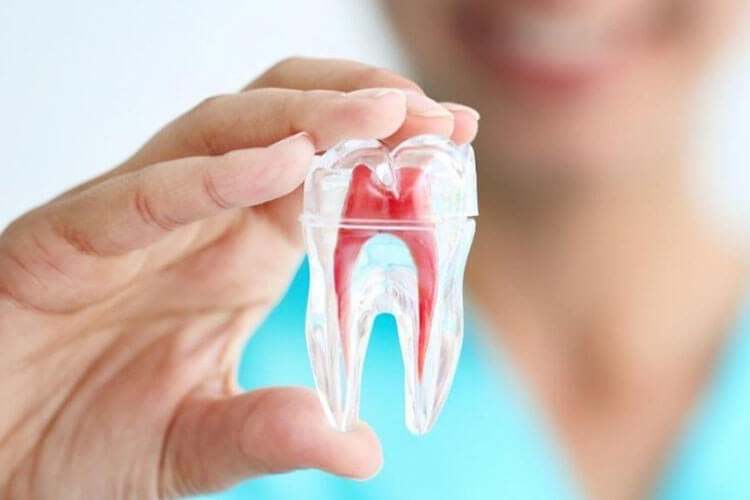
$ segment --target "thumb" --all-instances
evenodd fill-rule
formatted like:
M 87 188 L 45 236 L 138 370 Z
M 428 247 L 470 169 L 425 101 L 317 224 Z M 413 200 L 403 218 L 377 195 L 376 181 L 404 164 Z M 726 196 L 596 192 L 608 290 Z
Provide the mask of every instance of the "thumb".
M 315 393 L 310 389 L 289 387 L 285 388 L 268 388 L 227 398 L 214 399 L 202 398 L 190 401 L 183 405 L 167 436 L 160 474 L 160 492 L 163 497 L 180 496 L 224 489 L 244 479 L 305 468 L 316 468 L 338 475 L 361 479 L 373 476 L 379 470 L 382 460 L 379 442 L 373 431 L 366 424 L 348 432 L 339 432 L 329 427 Z

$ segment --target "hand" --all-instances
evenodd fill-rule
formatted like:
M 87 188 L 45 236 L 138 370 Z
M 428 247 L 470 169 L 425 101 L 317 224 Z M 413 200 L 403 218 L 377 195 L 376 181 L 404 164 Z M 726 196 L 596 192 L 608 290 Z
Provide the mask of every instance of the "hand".
M 313 390 L 300 388 L 268 388 L 242 394 L 235 385 L 235 369 L 245 339 L 283 293 L 303 253 L 297 219 L 301 206 L 300 186 L 314 153 L 347 138 L 377 138 L 393 142 L 418 133 L 439 133 L 462 143 L 472 140 L 477 130 L 476 112 L 454 104 L 442 106 L 425 97 L 414 83 L 386 71 L 347 61 L 291 59 L 274 66 L 241 93 L 210 98 L 166 126 L 124 164 L 20 217 L 0 235 L 0 434 L 0 496 L 4 498 L 162 498 L 222 489 L 248 477 L 310 467 L 360 479 L 376 473 L 381 461 L 378 439 L 367 426 L 343 434 L 329 429 Z

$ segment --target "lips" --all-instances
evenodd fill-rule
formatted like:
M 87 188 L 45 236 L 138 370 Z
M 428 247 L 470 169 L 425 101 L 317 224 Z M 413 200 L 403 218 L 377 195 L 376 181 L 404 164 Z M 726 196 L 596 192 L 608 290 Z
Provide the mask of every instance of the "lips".
M 562 91 L 567 92 L 584 90 L 603 81 L 625 65 L 648 44 L 652 43 L 662 30 L 663 3 L 605 3 L 582 8 L 555 9 L 550 8 L 512 8 L 504 4 L 485 2 L 462 2 L 455 6 L 451 17 L 454 30 L 469 59 L 477 61 L 495 77 L 528 90 Z
M 350 289 L 352 270 L 362 246 L 375 235 L 384 233 L 396 236 L 405 243 L 410 252 L 417 270 L 419 311 L 419 323 L 417 357 L 417 377 L 422 378 L 425 356 L 435 300 L 436 246 L 434 235 L 427 231 L 383 229 L 360 229 L 340 228 L 334 256 L 334 280 L 339 313 L 340 329 L 345 352 L 349 352 L 346 342 L 350 320 Z M 342 218 L 347 219 L 405 221 L 412 221 L 430 217 L 428 186 L 423 182 L 422 171 L 415 167 L 404 166 L 395 171 L 394 186 L 390 189 L 381 182 L 370 168 L 365 165 L 358 165 L 353 170 L 351 183 L 345 199 Z

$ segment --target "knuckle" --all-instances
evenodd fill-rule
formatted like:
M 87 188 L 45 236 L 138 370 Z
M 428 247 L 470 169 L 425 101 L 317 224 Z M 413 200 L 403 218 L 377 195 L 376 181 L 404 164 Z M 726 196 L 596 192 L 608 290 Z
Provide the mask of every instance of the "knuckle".
M 30 279 L 32 283 L 40 281 L 32 270 L 33 268 L 27 264 L 25 259 L 22 258 L 12 249 L 3 244 L 0 248 L 0 296 L 8 296 L 17 302 L 24 303 L 24 298 L 31 295 L 25 291 L 30 288 L 27 284 Z
M 69 225 L 65 225 L 54 229 L 61 239 L 65 243 L 81 254 L 100 257 L 104 256 L 97 248 L 88 236 L 79 230 Z
M 311 106 L 309 105 L 314 101 L 313 96 L 315 95 L 313 91 L 297 91 L 292 93 L 284 100 L 280 110 L 282 116 L 286 117 L 288 122 L 287 129 L 287 135 L 292 135 L 298 131 L 304 129 L 305 116 L 308 110 Z
M 312 102 L 319 91 L 307 90 L 299 90 L 297 91 L 290 91 L 287 95 L 286 99 L 283 100 L 283 107 L 282 114 L 290 117 L 291 120 L 294 121 L 305 107 L 306 104 Z
M 205 98 L 201 100 L 198 104 L 195 109 L 200 113 L 204 113 L 212 111 L 216 107 L 217 103 L 224 99 L 227 96 L 223 94 L 217 94 Z
M 193 466 L 198 455 L 191 446 L 187 446 L 185 441 L 180 438 L 183 433 L 194 433 L 203 428 L 203 422 L 206 417 L 204 412 L 196 411 L 190 411 L 183 401 L 182 411 L 174 415 L 168 425 L 161 450 L 159 491 L 163 497 L 168 498 L 193 494 L 199 491 L 203 478 L 195 474 L 203 470 L 203 464 L 197 468 Z
M 133 206 L 137 216 L 145 225 L 153 227 L 163 231 L 170 231 L 182 224 L 177 220 L 158 208 L 158 204 L 154 203 L 153 198 L 145 191 L 143 187 L 135 187 L 133 194 Z
M 289 72 L 309 60 L 308 58 L 297 56 L 290 56 L 280 60 L 268 69 L 260 78 L 266 86 L 282 86 L 282 83 Z
M 226 95 L 216 95 L 204 99 L 191 111 L 187 126 L 189 127 L 188 134 L 197 144 L 200 149 L 209 155 L 215 155 L 220 154 L 225 151 L 226 146 L 222 132 L 223 128 L 221 125 L 220 114 L 218 110 L 226 98 Z
M 212 205 L 222 210 L 226 210 L 232 208 L 233 204 L 228 201 L 225 195 L 220 192 L 217 186 L 217 182 L 210 170 L 203 174 L 202 179 L 202 188 L 206 198 Z
M 50 283 L 63 277 L 67 279 L 66 269 L 69 267 L 70 255 L 53 243 L 50 232 L 41 231 L 37 225 L 28 226 L 22 218 L 7 228 L 0 241 L 0 289 L 20 303 L 36 307 L 35 298 L 40 296 L 40 291 L 47 289 Z
M 299 56 L 289 56 L 282 59 L 275 64 L 269 71 L 273 71 L 275 69 L 277 71 L 294 67 L 309 60 L 310 59 L 305 57 Z
M 63 246 L 73 250 L 73 254 L 77 254 L 85 256 L 102 257 L 104 255 L 96 244 L 92 240 L 91 234 L 79 225 L 75 224 L 71 218 L 61 216 L 60 206 L 56 210 L 51 210 L 48 215 L 49 227 L 51 232 Z M 85 200 L 88 193 L 84 192 L 75 197 L 80 201 Z

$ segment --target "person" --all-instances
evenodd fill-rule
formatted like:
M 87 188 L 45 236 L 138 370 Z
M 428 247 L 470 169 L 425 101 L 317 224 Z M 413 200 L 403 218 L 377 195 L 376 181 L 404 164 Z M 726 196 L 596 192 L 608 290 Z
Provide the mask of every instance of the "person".
M 250 494 L 252 498 L 682 498 L 746 498 L 750 491 L 743 468 L 748 458 L 750 405 L 742 392 L 750 389 L 750 306 L 743 305 L 748 262 L 743 250 L 717 233 L 689 193 L 684 127 L 696 78 L 737 17 L 739 0 L 576 2 L 484 1 L 438 2 L 384 2 L 425 86 L 385 70 L 350 61 L 292 58 L 277 64 L 239 93 L 212 97 L 167 125 L 122 165 L 14 220 L 0 236 L 0 355 L 2 361 L 1 494 L 3 498 L 160 498 L 217 491 L 251 478 L 227 496 Z M 305 270 L 273 313 L 301 259 L 300 186 L 312 156 L 347 138 L 378 138 L 392 145 L 419 133 L 436 133 L 467 144 L 477 135 L 479 113 L 443 99 L 463 100 L 482 112 L 482 131 L 477 140 L 481 216 L 466 275 L 471 304 L 462 359 L 444 412 L 431 435 L 407 438 L 402 419 L 381 409 L 394 403 L 400 376 L 395 345 L 373 334 L 365 370 L 363 409 L 384 443 L 385 467 L 376 433 L 365 424 L 347 433 L 330 430 L 312 388 L 267 386 L 310 381 L 302 331 Z M 235 376 L 245 338 L 265 320 L 262 331 L 249 345 L 241 370 L 242 393 Z

